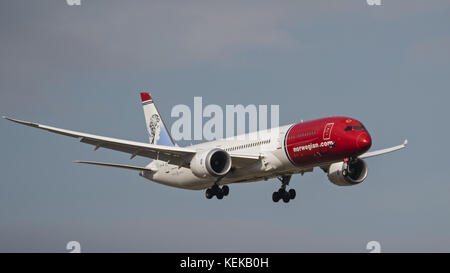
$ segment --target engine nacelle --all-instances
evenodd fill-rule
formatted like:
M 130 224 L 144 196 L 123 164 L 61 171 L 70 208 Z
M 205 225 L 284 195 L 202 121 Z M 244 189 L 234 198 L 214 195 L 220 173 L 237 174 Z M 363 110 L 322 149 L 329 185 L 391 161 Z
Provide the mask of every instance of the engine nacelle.
M 190 163 L 190 168 L 194 175 L 201 178 L 214 177 L 219 177 L 224 175 L 228 173 L 231 168 L 231 156 L 227 152 L 219 148 L 215 148 L 210 150 L 199 152 L 193 157 Z
M 364 160 L 357 158 L 346 163 L 342 162 L 335 163 L 331 164 L 328 170 L 328 179 L 334 184 L 340 186 L 350 186 L 358 184 L 364 181 L 367 176 L 368 172 L 367 164 Z

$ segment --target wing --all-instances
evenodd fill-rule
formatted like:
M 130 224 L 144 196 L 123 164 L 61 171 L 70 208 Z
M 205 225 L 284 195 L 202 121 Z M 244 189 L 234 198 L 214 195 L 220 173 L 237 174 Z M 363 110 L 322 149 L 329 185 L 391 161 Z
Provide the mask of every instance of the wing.
M 367 158 L 384 154 L 392 152 L 405 148 L 408 142 L 406 139 L 403 144 L 389 148 L 383 149 L 365 153 L 358 157 L 362 159 L 364 158 Z
M 6 117 L 2 117 L 13 122 L 59 134 L 75 138 L 80 139 L 80 142 L 86 143 L 95 146 L 95 151 L 99 148 L 104 148 L 131 154 L 131 158 L 136 156 L 140 156 L 163 161 L 180 166 L 189 166 L 190 161 L 197 151 L 193 149 L 173 146 L 156 145 L 145 143 L 125 140 L 89 134 L 85 133 L 62 129 L 40 124 L 18 120 Z M 259 156 L 249 155 L 231 155 L 233 167 L 245 167 L 257 162 L 259 160 Z M 110 166 L 114 168 L 118 166 Z
M 191 158 L 195 155 L 196 151 L 188 148 L 164 146 L 160 145 L 155 145 L 139 142 L 125 140 L 100 136 L 62 129 L 30 122 L 22 121 L 4 117 L 4 118 L 13 122 L 59 134 L 79 139 L 81 142 L 93 145 L 97 151 L 98 148 L 104 148 L 131 154 L 131 158 L 139 156 L 165 161 L 177 165 L 184 165 L 189 162 Z

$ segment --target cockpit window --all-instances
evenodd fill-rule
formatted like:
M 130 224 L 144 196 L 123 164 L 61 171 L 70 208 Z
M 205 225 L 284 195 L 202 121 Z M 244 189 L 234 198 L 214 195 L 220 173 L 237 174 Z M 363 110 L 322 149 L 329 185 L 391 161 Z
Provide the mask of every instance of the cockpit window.
M 345 131 L 358 130 L 364 130 L 364 131 L 366 130 L 364 126 L 362 125 L 360 126 L 348 126 L 344 129 Z

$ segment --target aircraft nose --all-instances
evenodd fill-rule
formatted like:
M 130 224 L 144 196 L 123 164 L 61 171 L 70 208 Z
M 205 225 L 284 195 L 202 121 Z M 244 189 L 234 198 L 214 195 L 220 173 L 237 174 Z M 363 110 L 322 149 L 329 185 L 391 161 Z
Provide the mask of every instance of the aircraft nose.
M 371 146 L 371 139 L 370 135 L 366 132 L 363 132 L 357 137 L 356 142 L 357 147 L 360 149 L 368 150 Z

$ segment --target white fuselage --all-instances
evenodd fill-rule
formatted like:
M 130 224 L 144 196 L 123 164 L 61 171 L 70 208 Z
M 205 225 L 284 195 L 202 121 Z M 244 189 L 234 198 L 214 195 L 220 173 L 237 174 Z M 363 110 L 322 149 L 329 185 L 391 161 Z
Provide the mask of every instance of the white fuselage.
M 232 171 L 220 180 L 220 184 L 224 184 L 259 181 L 284 175 L 308 171 L 311 169 L 303 169 L 292 164 L 287 157 L 284 148 L 284 139 L 286 132 L 292 125 L 288 125 L 273 129 L 261 131 L 224 139 L 193 145 L 189 147 L 198 151 L 208 150 L 214 148 L 220 148 L 231 154 L 239 154 L 243 155 L 250 154 L 259 154 L 261 159 L 245 168 L 240 168 Z M 209 188 L 214 184 L 217 178 L 200 178 L 193 174 L 190 168 L 182 167 L 158 160 L 153 160 L 147 167 L 153 171 L 142 171 L 140 175 L 152 181 L 169 186 L 187 189 L 198 190 Z

